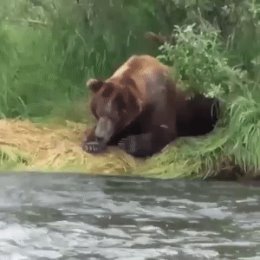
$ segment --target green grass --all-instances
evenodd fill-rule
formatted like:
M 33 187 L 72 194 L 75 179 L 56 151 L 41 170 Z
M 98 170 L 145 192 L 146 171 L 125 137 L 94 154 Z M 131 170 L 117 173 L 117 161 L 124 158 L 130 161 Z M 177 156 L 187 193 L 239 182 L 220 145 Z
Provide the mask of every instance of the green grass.
M 24 154 L 19 150 L 12 147 L 4 146 L 1 145 L 0 150 L 0 166 L 1 170 L 7 170 L 14 169 L 22 165 L 26 165 L 28 162 L 28 156 Z
M 1 0 L 0 8 L 0 118 L 28 118 L 35 122 L 45 122 L 70 120 L 78 122 L 90 121 L 87 105 L 88 92 L 85 87 L 86 79 L 93 76 L 103 78 L 107 77 L 127 58 L 132 54 L 145 53 L 153 55 L 175 68 L 175 76 L 183 87 L 194 92 L 202 92 L 210 96 L 215 96 L 221 100 L 221 117 L 216 129 L 212 134 L 201 138 L 181 139 L 163 153 L 147 161 L 142 170 L 142 174 L 163 178 L 184 177 L 200 177 L 213 176 L 224 168 L 238 165 L 243 172 L 253 175 L 259 173 L 260 159 L 260 73 L 260 3 L 256 1 L 241 0 L 195 1 L 164 0 L 153 3 L 148 0 L 143 1 L 111 0 L 79 0 L 80 4 L 70 0 Z M 143 38 L 146 31 L 160 32 L 168 36 L 172 33 L 174 41 L 159 47 Z M 6 153 L 2 153 L 8 163 L 12 161 Z

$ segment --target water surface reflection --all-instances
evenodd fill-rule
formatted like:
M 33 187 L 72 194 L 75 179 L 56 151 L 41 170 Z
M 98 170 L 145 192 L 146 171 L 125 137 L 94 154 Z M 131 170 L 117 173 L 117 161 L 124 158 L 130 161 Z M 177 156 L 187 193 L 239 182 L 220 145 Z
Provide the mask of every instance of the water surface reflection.
M 0 174 L 1 185 L 0 194 L 0 253 L 1 259 L 30 259 L 34 260 L 43 259 L 127 259 L 131 260 L 154 259 L 260 259 L 260 188 L 233 183 L 164 181 L 113 177 L 90 177 L 74 174 L 70 175 L 60 174 L 28 174 Z

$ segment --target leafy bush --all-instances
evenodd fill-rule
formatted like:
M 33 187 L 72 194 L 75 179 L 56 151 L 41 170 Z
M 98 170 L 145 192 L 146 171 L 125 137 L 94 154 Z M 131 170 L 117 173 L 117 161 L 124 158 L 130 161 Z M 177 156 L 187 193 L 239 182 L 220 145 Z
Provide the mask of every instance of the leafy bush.
M 179 170 L 178 174 L 185 175 L 206 173 L 215 174 L 217 169 L 220 170 L 223 163 L 229 161 L 231 165 L 237 165 L 246 172 L 255 173 L 260 169 L 260 125 L 260 111 L 259 80 L 257 77 L 253 78 L 250 69 L 256 69 L 250 66 L 247 71 L 240 68 L 231 67 L 230 52 L 234 53 L 234 49 L 228 49 L 225 45 L 220 33 L 209 24 L 202 21 L 197 27 L 195 24 L 181 27 L 176 26 L 173 38 L 177 40 L 174 45 L 167 43 L 161 47 L 162 54 L 158 57 L 174 67 L 175 77 L 180 80 L 181 86 L 195 92 L 205 93 L 207 95 L 218 97 L 222 102 L 222 113 L 215 134 L 201 139 L 194 139 L 191 143 L 192 145 L 182 145 L 177 151 L 174 147 L 165 154 L 155 159 L 158 166 L 157 172 L 164 173 L 164 177 L 170 175 Z M 187 166 L 181 169 L 179 163 Z

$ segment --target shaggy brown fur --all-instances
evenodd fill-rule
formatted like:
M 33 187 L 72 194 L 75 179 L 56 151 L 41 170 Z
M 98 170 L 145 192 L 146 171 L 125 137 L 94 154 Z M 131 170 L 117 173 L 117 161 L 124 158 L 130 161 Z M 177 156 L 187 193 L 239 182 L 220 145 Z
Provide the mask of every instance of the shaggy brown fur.
M 208 121 L 207 126 L 196 130 L 190 128 L 196 125 L 195 121 L 199 120 L 198 123 L 203 126 L 203 115 L 204 113 L 206 122 L 209 116 L 209 106 L 211 101 L 200 106 L 195 105 L 202 100 L 188 99 L 185 93 L 177 89 L 172 78 L 168 67 L 149 55 L 136 55 L 129 58 L 111 77 L 104 81 L 96 79 L 92 79 L 88 80 L 87 85 L 93 93 L 91 104 L 91 111 L 97 120 L 97 124 L 83 142 L 83 149 L 88 152 L 100 152 L 104 150 L 106 146 L 112 144 L 117 145 L 123 149 L 128 153 L 140 157 L 146 157 L 158 152 L 165 146 L 172 141 L 178 136 L 187 136 L 185 135 L 204 133 L 206 128 L 210 128 Z M 201 112 L 202 109 L 206 109 L 205 113 Z M 196 110 L 200 115 L 196 116 Z

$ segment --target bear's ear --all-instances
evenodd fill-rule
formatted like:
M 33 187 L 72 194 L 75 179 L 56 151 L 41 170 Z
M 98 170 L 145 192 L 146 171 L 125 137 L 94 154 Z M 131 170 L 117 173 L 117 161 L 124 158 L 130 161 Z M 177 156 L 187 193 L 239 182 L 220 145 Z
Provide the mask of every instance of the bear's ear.
M 91 91 L 95 93 L 96 92 L 100 90 L 103 85 L 103 81 L 102 80 L 94 79 L 90 79 L 86 82 L 86 86 L 91 89 Z

